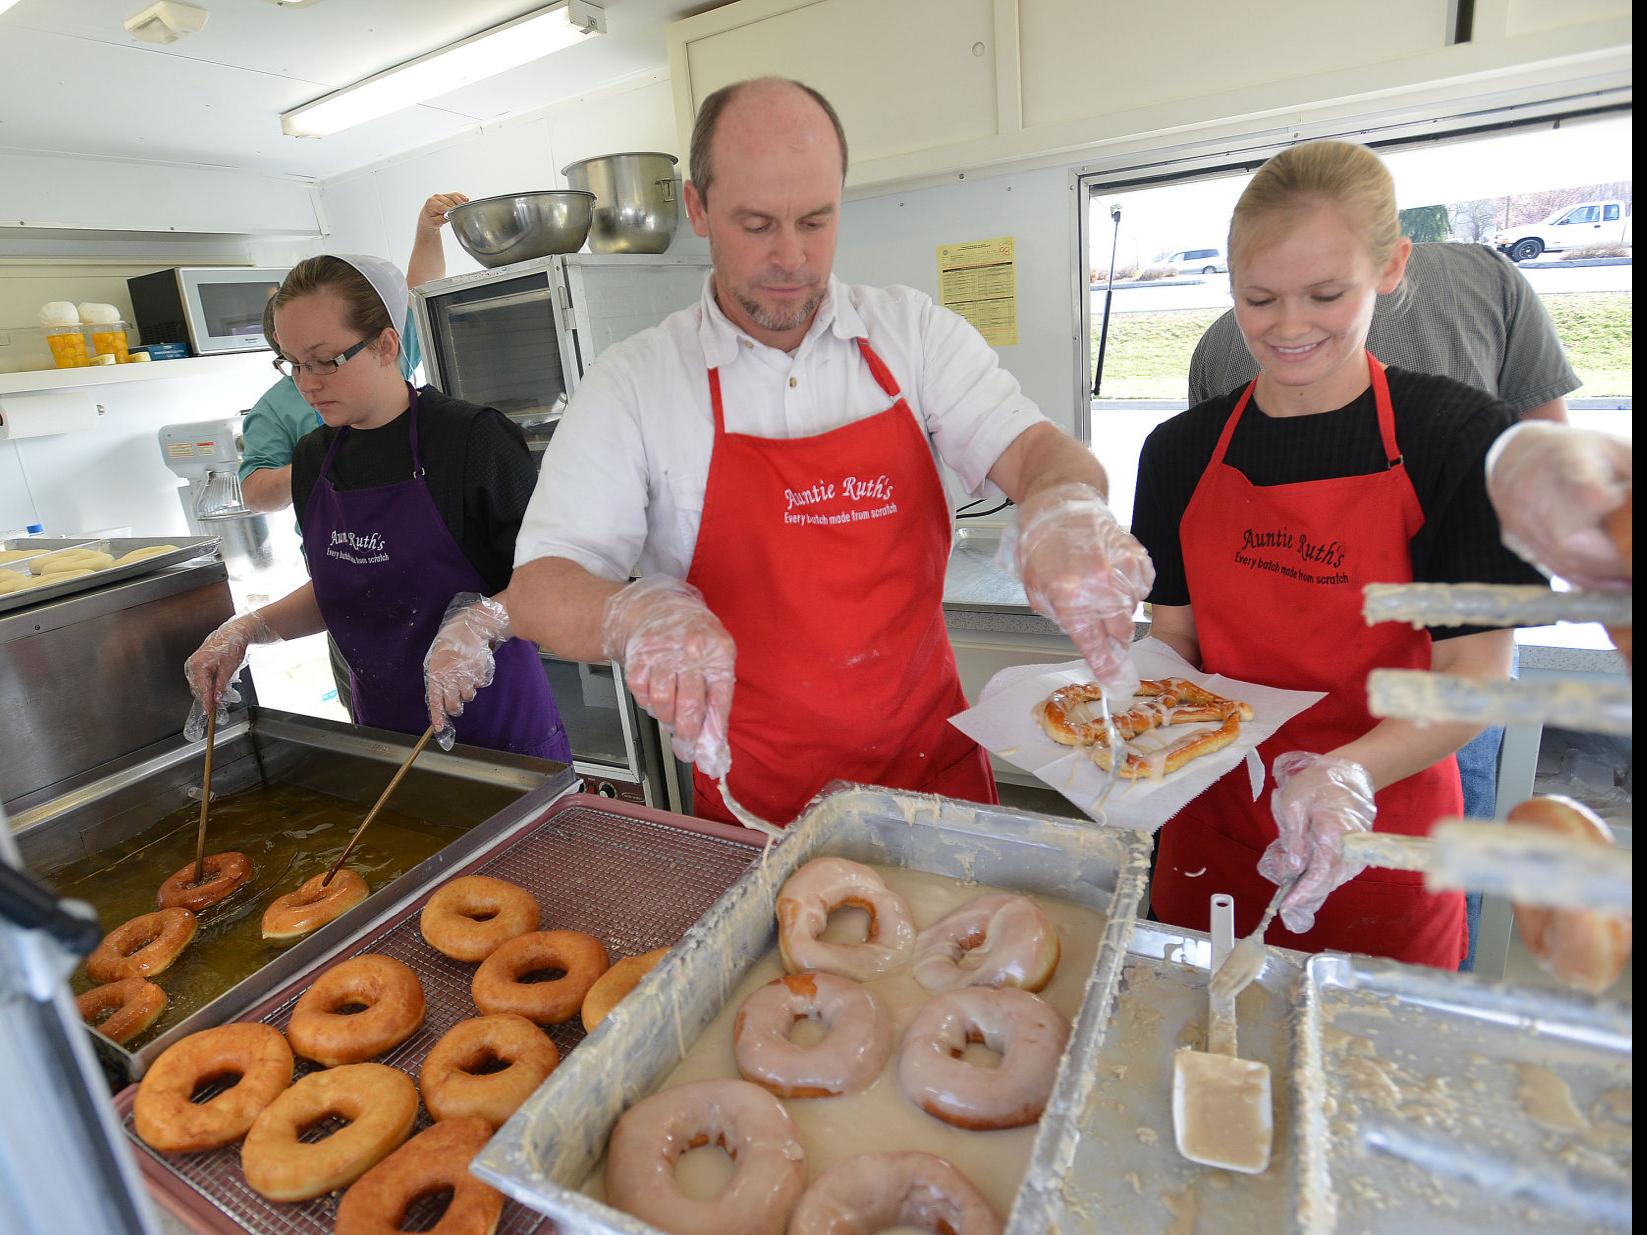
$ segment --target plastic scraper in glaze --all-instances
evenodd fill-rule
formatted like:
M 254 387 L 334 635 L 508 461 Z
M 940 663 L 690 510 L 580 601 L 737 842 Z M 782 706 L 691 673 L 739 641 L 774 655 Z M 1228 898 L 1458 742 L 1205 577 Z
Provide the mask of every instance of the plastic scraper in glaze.
M 1235 1001 L 1212 994 L 1209 980 L 1207 1051 L 1179 1050 L 1174 1057 L 1172 1108 L 1176 1146 L 1182 1157 L 1201 1164 L 1248 1174 L 1262 1173 L 1269 1165 L 1273 1139 L 1273 1104 L 1270 1067 L 1258 1061 L 1240 1059 L 1237 1054 Z M 1226 893 L 1212 896 L 1212 953 L 1209 977 L 1218 970 L 1233 947 L 1233 900 Z

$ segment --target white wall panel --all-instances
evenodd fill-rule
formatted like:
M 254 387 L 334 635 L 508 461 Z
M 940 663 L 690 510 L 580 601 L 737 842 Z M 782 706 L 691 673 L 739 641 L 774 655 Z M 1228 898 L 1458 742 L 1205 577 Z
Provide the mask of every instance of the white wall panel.
M 1271 82 L 1376 63 L 1443 48 L 1447 35 L 1447 0 L 1381 0 L 1375 30 L 1370 30 L 1366 4 L 1323 4 L 1316 0 L 1268 0 L 1261 6 L 1217 0 L 1183 0 L 1167 6 L 1113 0 L 1018 0 L 1024 126 L 1030 128 L 1236 89 L 1257 81 Z
M 692 113 L 704 97 L 721 86 L 753 76 L 778 75 L 805 81 L 825 94 L 838 111 L 848 134 L 853 158 L 877 159 L 925 147 L 987 137 L 997 132 L 994 4 L 989 0 L 824 0 L 782 11 L 772 4 L 746 5 L 749 23 L 685 43 L 684 55 Z

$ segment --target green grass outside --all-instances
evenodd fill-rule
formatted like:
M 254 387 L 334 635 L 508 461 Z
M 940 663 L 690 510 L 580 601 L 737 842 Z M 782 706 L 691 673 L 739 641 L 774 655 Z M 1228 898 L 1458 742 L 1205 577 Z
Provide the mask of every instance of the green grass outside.
M 1188 371 L 1195 344 L 1222 312 L 1212 308 L 1138 313 L 1112 314 L 1102 397 L 1117 399 L 1186 400 Z M 1559 293 L 1542 298 L 1583 385 L 1576 395 L 1591 397 L 1631 396 L 1633 392 L 1633 294 L 1629 292 Z M 1100 316 L 1093 316 L 1093 357 L 1097 354 Z

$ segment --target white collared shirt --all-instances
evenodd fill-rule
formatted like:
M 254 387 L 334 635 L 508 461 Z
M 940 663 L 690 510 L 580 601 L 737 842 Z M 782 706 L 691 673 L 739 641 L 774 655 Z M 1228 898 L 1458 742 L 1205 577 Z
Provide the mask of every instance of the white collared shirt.
M 546 556 L 563 557 L 608 580 L 658 573 L 685 578 L 696 546 L 713 443 L 713 421 L 706 369 L 719 366 L 726 431 L 782 440 L 819 434 L 886 410 L 888 402 L 853 341 L 863 335 L 884 360 L 941 458 L 973 496 L 983 493 L 988 472 L 1005 449 L 1027 428 L 1046 419 L 970 323 L 912 288 L 847 285 L 834 278 L 806 336 L 792 354 L 753 340 L 729 321 L 715 302 L 711 275 L 699 303 L 607 348 L 583 378 L 549 446 L 517 539 L 516 566 Z

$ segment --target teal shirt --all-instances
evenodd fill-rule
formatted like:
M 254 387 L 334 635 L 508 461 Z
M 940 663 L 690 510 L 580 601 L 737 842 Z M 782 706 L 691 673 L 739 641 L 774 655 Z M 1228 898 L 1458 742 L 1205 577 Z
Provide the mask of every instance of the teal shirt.
M 246 415 L 243 424 L 244 453 L 239 472 L 242 482 L 257 470 L 282 468 L 290 464 L 298 440 L 321 425 L 321 419 L 302 397 L 291 377 L 283 377 L 269 388 Z M 414 322 L 409 310 L 403 334 L 401 370 L 408 380 L 422 358 Z

